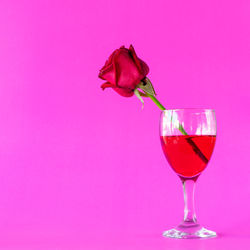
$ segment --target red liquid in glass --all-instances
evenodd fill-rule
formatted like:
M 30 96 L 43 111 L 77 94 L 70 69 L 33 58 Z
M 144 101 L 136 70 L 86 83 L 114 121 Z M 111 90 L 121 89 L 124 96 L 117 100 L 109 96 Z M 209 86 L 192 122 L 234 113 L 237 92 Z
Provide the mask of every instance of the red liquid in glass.
M 199 155 L 195 152 L 190 144 L 187 140 L 191 138 L 196 145 L 207 159 L 209 160 L 212 154 L 213 150 L 215 144 L 216 136 L 210 135 L 181 135 L 179 136 L 161 136 L 161 142 L 164 153 L 170 165 L 177 174 L 181 177 L 191 178 L 200 174 L 205 168 L 207 164 L 201 159 Z

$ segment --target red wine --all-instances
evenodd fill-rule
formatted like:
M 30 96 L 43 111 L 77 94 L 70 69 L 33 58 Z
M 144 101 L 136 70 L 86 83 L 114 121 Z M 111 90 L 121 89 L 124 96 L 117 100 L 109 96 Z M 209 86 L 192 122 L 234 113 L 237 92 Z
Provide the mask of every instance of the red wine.
M 207 164 L 201 158 L 199 153 L 197 153 L 197 147 L 201 153 L 209 160 L 212 154 L 213 150 L 215 144 L 216 136 L 210 135 L 181 135 L 179 136 L 161 136 L 161 142 L 164 153 L 170 165 L 176 173 L 182 177 L 190 178 L 199 175 L 205 168 Z M 196 148 L 192 147 L 196 144 Z M 191 139 L 192 143 L 189 143 Z

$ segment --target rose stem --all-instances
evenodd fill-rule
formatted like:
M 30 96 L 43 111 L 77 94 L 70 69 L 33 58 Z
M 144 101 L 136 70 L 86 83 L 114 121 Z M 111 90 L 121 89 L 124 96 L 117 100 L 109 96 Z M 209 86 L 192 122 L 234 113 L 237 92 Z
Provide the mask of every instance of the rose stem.
M 187 141 L 191 146 L 195 152 L 197 154 L 198 154 L 202 161 L 206 164 L 208 163 L 208 159 L 206 157 L 201 151 L 197 145 L 193 142 L 192 138 L 186 138 Z M 156 97 L 147 93 L 146 93 L 149 98 L 162 110 L 166 110 L 166 109 L 156 98 Z M 185 130 L 181 124 L 179 124 L 179 128 L 178 128 L 180 132 L 184 135 L 188 135 L 188 134 Z
M 166 110 L 166 108 L 155 98 L 156 97 L 147 93 L 147 96 L 150 97 L 151 100 L 162 110 Z

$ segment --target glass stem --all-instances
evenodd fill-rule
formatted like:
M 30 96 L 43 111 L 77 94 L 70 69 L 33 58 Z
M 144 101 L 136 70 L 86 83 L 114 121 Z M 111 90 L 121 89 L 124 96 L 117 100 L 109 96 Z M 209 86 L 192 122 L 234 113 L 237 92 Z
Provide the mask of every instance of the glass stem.
M 195 223 L 197 222 L 194 205 L 194 199 L 195 181 L 193 180 L 183 180 L 184 201 L 184 223 Z

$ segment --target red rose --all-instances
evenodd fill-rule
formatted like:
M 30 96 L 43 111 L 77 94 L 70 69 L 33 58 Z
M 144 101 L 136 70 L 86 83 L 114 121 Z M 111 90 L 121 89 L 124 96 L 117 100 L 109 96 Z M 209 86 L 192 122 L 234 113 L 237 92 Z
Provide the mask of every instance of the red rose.
M 99 76 L 102 79 L 108 81 L 100 86 L 103 90 L 108 87 L 112 88 L 119 94 L 125 97 L 133 96 L 135 88 L 148 73 L 149 72 L 149 68 L 145 62 L 138 58 L 132 45 L 128 49 L 123 46 L 113 52 L 104 65 L 100 71 Z

